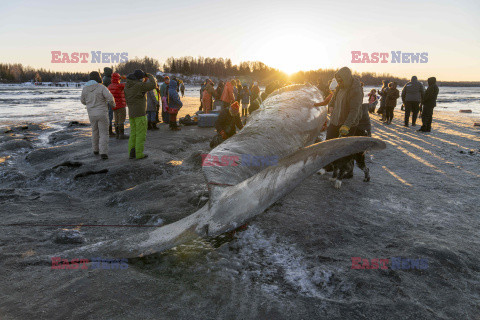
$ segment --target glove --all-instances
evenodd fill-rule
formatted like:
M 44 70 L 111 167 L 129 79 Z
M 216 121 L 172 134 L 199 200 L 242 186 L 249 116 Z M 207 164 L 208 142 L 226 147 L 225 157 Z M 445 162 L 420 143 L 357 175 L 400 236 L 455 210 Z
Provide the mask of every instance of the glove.
M 222 130 L 221 132 L 220 130 L 220 134 L 225 141 L 227 139 L 227 135 L 226 135 L 225 131 Z
M 348 126 L 344 125 L 342 125 L 339 130 L 340 137 L 341 136 L 347 136 L 349 132 L 350 128 Z

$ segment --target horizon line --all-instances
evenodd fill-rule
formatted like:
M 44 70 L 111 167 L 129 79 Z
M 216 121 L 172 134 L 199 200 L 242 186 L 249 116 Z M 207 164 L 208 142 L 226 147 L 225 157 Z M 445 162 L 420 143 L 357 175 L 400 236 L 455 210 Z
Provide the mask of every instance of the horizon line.
M 28 64 L 24 64 L 21 62 L 4 62 L 0 61 L 0 64 L 11 65 L 19 64 L 26 68 L 31 68 L 36 71 L 43 70 L 48 72 L 71 73 L 78 73 L 87 74 L 92 71 L 96 71 L 105 67 L 116 67 L 122 63 L 109 64 L 107 63 L 98 63 L 98 66 L 89 71 L 73 70 L 64 71 L 62 70 L 58 70 L 42 67 L 36 67 Z M 283 71 L 279 68 L 273 67 L 259 60 L 249 60 L 245 61 L 241 61 L 231 65 L 240 67 L 240 63 L 252 63 L 257 62 L 262 63 L 267 67 L 285 74 L 289 78 L 301 72 L 308 73 L 306 72 L 328 71 L 330 70 L 337 71 L 344 66 L 336 68 L 322 68 L 306 70 L 299 70 L 291 73 Z M 368 71 L 359 72 L 349 66 L 345 66 L 351 69 L 354 76 L 361 76 L 363 73 L 372 74 L 376 77 L 391 77 L 409 81 L 408 77 L 387 73 L 383 73 Z M 162 62 L 158 59 L 146 56 L 142 58 L 136 57 L 127 61 L 127 62 L 138 59 L 149 58 L 157 60 L 162 69 L 166 62 L 170 58 L 178 59 L 185 58 L 192 58 L 194 59 L 203 58 L 231 60 L 231 58 L 217 57 L 205 57 L 201 56 L 195 57 L 191 56 L 169 57 Z M 439 80 L 437 77 L 437 82 L 469 83 L 480 83 L 480 80 Z M 179 74 L 186 75 L 180 72 L 173 73 L 164 71 L 159 69 L 159 72 L 173 74 Z M 77 64 L 79 63 L 62 63 L 62 65 L 70 65 Z M 192 73 L 191 75 L 201 75 Z M 83 65 L 87 67 L 87 64 Z M 429 78 L 426 78 L 425 81 Z

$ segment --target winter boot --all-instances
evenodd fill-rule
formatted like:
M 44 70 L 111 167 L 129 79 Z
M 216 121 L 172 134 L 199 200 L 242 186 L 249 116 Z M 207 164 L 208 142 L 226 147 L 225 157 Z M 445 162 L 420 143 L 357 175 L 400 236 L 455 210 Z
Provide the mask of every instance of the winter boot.
M 177 115 L 178 114 L 169 114 L 169 118 L 171 126 L 170 129 L 173 131 L 178 131 L 181 129 L 179 128 L 178 128 L 176 119 Z
M 173 129 L 171 130 L 176 131 L 180 131 L 181 129 L 182 128 L 178 127 L 176 120 L 173 124 Z
M 124 129 L 124 125 L 122 124 L 123 125 L 119 125 L 119 132 L 120 130 L 119 139 L 123 140 L 128 139 L 129 139 L 129 136 L 124 133 L 125 132 Z

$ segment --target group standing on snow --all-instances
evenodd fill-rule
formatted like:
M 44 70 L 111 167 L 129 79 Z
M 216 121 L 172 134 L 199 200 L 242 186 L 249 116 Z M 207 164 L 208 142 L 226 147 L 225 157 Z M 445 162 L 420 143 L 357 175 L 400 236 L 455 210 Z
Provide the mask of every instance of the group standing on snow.
M 114 136 L 118 139 L 128 139 L 128 151 L 130 159 L 143 159 L 148 156 L 143 152 L 147 130 L 158 130 L 157 123 L 161 122 L 168 124 L 172 131 L 178 131 L 177 114 L 183 105 L 179 93 L 184 97 L 186 85 L 180 80 L 161 75 L 154 76 L 141 70 L 136 70 L 125 77 L 105 67 L 103 80 L 98 71 L 90 72 L 90 80 L 86 83 L 81 95 L 81 102 L 86 106 L 92 127 L 92 145 L 94 154 L 100 155 L 102 159 L 108 159 L 108 136 Z M 363 84 L 354 76 L 349 68 L 343 66 L 329 83 L 329 91 L 323 101 L 313 106 L 328 106 L 329 120 L 323 125 L 327 140 L 344 136 L 371 136 L 370 114 L 374 113 L 379 101 L 380 105 L 377 113 L 381 114 L 382 120 L 389 126 L 392 122 L 398 98 L 401 98 L 405 111 L 404 126 L 408 127 L 411 115 L 412 126 L 416 125 L 419 112 L 422 112 L 422 127 L 417 131 L 430 132 L 434 109 L 439 90 L 434 77 L 429 78 L 427 91 L 415 76 L 403 87 L 401 94 L 397 88 L 397 83 L 384 80 L 381 90 L 372 89 L 368 94 L 368 103 L 363 103 Z M 262 102 L 275 90 L 287 84 L 276 81 L 269 83 L 262 94 L 257 82 L 250 85 L 234 78 L 224 82 L 220 80 L 215 88 L 215 82 L 207 78 L 200 87 L 200 112 L 207 114 L 214 112 L 219 114 L 215 124 L 217 132 L 210 145 L 213 148 L 235 134 L 238 129 L 242 129 L 247 116 L 259 108 Z M 130 135 L 125 135 L 125 126 L 127 106 L 130 124 Z
M 161 113 L 163 122 L 168 123 L 173 131 L 179 130 L 176 121 L 176 117 L 179 110 L 183 105 L 178 94 L 179 89 L 175 79 L 171 80 L 167 77 L 158 77 L 164 83 L 158 88 L 157 80 L 154 76 L 141 70 L 136 70 L 125 77 L 113 72 L 111 68 L 105 67 L 103 80 L 98 71 L 91 72 L 88 81 L 82 91 L 81 101 L 86 107 L 92 127 L 92 147 L 95 155 L 99 154 L 103 160 L 108 159 L 108 136 L 114 136 L 118 139 L 128 139 L 128 151 L 130 159 L 143 159 L 149 156 L 143 153 L 147 130 L 155 130 Z M 127 105 L 130 125 L 130 135 L 125 135 L 125 125 L 127 110 Z M 183 89 L 182 93 L 186 89 L 182 83 Z M 126 80 L 124 84 L 120 82 Z
M 436 102 L 439 91 L 435 77 L 428 78 L 428 87 L 425 91 L 423 84 L 419 82 L 416 76 L 412 76 L 411 81 L 406 84 L 403 88 L 401 94 L 397 88 L 397 83 L 384 80 L 382 87 L 378 92 L 380 99 L 380 107 L 376 112 L 382 116 L 381 120 L 387 124 L 391 124 L 394 116 L 394 110 L 397 104 L 397 99 L 401 97 L 402 105 L 401 110 L 405 110 L 404 119 L 404 126 L 409 127 L 411 115 L 411 125 L 416 126 L 418 116 L 421 112 L 422 126 L 418 131 L 423 132 L 431 132 L 431 128 L 433 116 L 433 110 L 436 105 Z M 377 90 L 372 89 L 368 95 L 369 113 L 374 113 L 378 101 Z
M 200 89 L 200 95 L 201 109 L 205 113 L 210 113 L 214 111 L 220 112 L 223 108 L 228 108 L 235 102 L 237 102 L 241 108 L 241 116 L 247 116 L 257 109 L 258 109 L 262 101 L 260 97 L 260 89 L 257 82 L 255 82 L 251 85 L 242 82 L 238 79 L 232 79 L 226 82 L 220 81 L 215 89 L 215 84 L 211 79 L 207 79 L 203 83 Z

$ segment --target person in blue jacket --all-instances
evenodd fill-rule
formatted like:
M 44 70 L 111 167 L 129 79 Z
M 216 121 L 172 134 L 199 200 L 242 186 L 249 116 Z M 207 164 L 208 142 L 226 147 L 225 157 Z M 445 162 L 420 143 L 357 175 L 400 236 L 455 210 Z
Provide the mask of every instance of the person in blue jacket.
M 176 120 L 179 109 L 183 106 L 183 104 L 178 94 L 177 89 L 177 84 L 176 79 L 172 79 L 168 87 L 167 101 L 169 117 L 169 125 L 171 130 L 173 131 L 177 131 L 181 130 L 178 126 Z

